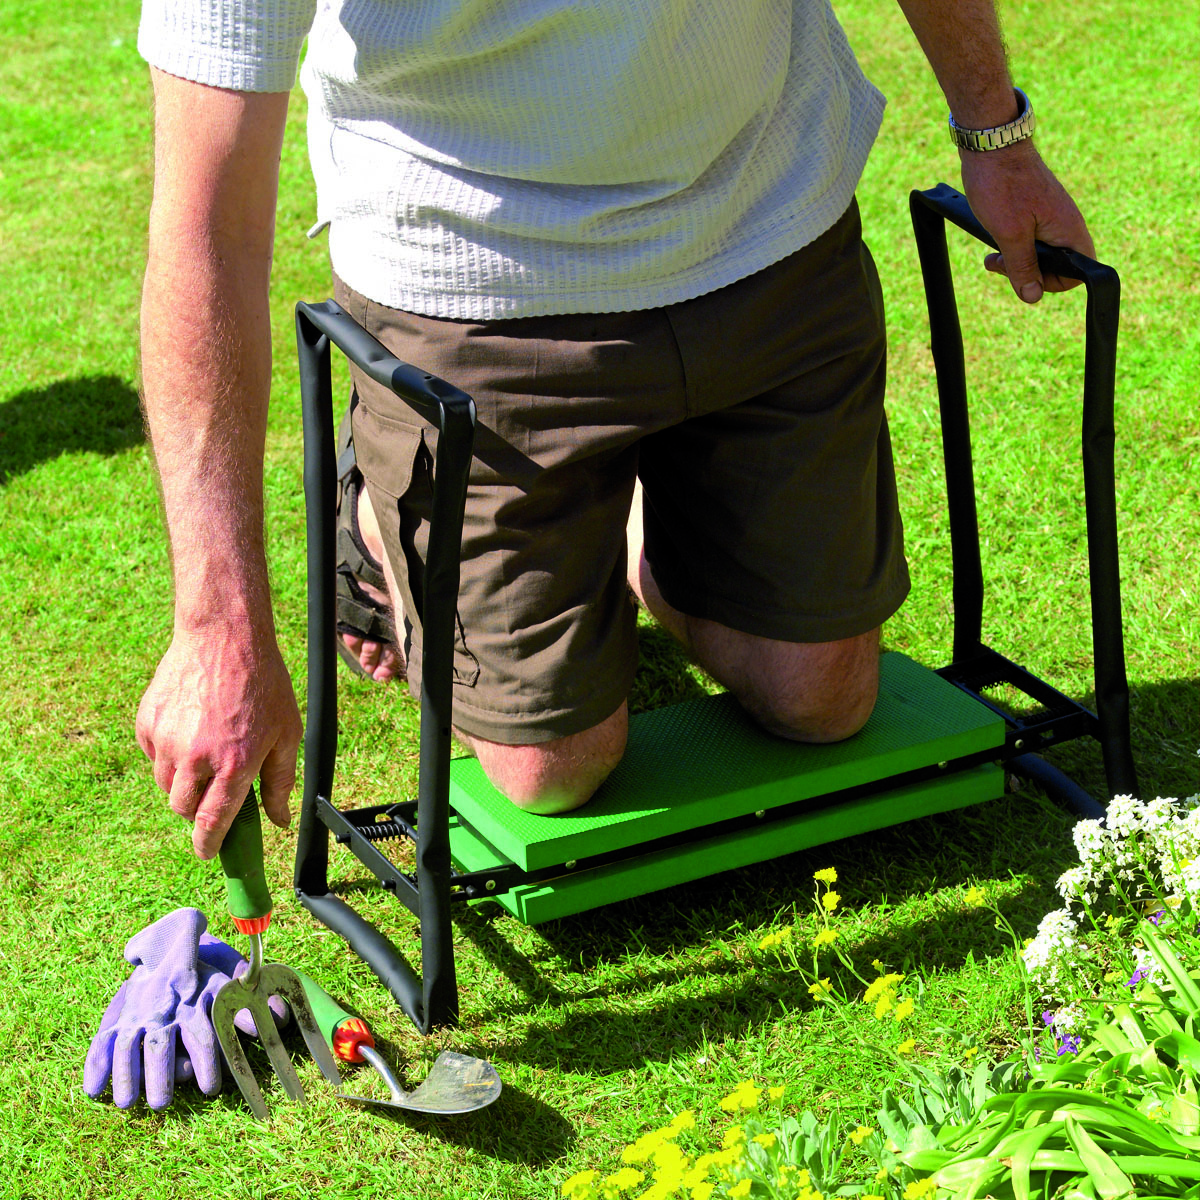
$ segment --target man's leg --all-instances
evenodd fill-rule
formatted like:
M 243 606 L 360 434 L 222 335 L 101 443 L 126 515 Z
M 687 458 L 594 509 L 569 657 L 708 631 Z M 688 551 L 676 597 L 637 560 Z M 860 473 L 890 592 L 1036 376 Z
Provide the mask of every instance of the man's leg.
M 391 582 L 390 567 L 383 549 L 383 541 L 378 522 L 364 486 L 359 493 L 357 516 L 362 541 L 375 559 L 383 564 L 391 597 L 364 580 L 358 580 L 358 585 L 372 600 L 391 609 L 395 628 L 400 629 L 403 624 L 403 609 L 390 598 L 400 595 Z M 367 640 L 349 633 L 338 632 L 349 652 L 356 656 L 363 670 L 378 683 L 404 679 L 406 666 L 403 654 L 398 646 Z
M 808 643 L 790 642 L 741 632 L 712 620 L 689 616 L 673 608 L 660 593 L 642 549 L 641 486 L 634 498 L 628 530 L 631 588 L 654 618 L 684 646 L 700 667 L 735 695 L 752 717 L 769 732 L 797 741 L 820 743 L 839 741 L 856 733 L 870 716 L 878 691 L 879 629 L 832 642 Z
M 838 741 L 856 733 L 870 717 L 878 691 L 879 626 L 902 602 L 908 583 L 883 400 L 886 356 L 881 290 L 852 205 L 835 226 L 809 246 L 726 293 L 714 292 L 669 310 L 691 388 L 692 414 L 687 421 L 642 440 L 638 471 L 646 491 L 635 494 L 628 532 L 630 585 L 645 607 L 766 730 L 805 743 Z
M 455 730 L 456 737 L 476 754 L 489 780 L 518 807 L 540 814 L 560 813 L 579 807 L 587 801 L 620 760 L 624 752 L 628 729 L 628 707 L 623 702 L 616 712 L 593 727 L 565 737 L 530 745 L 505 745 Z M 359 501 L 359 525 L 365 545 L 382 564 L 390 598 L 401 596 L 368 494 L 364 488 Z M 374 660 L 382 671 L 389 665 L 374 643 L 361 643 L 364 668 Z M 392 600 L 392 609 L 399 614 L 404 610 Z

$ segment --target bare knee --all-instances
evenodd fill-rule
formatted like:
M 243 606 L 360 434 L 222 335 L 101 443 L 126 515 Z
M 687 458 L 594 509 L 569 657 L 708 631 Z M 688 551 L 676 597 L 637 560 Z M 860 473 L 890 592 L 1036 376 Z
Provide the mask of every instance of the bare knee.
M 828 643 L 790 643 L 737 634 L 743 640 L 735 671 L 723 681 L 755 720 L 771 733 L 793 740 L 812 743 L 829 743 L 843 740 L 856 734 L 868 721 L 877 699 L 879 676 L 879 630 L 874 630 L 859 636 Z
M 568 812 L 586 803 L 623 757 L 628 731 L 628 712 L 624 702 L 621 707 L 603 722 L 582 732 L 548 742 L 522 745 L 506 745 L 463 734 L 459 735 L 475 752 L 486 775 L 496 788 L 518 807 L 529 812 L 547 815 Z
M 873 711 L 878 691 L 878 675 L 873 679 L 846 676 L 843 687 L 835 691 L 809 686 L 800 681 L 767 695 L 756 694 L 742 702 L 759 723 L 770 732 L 790 740 L 818 744 L 832 743 L 847 739 L 861 730 Z

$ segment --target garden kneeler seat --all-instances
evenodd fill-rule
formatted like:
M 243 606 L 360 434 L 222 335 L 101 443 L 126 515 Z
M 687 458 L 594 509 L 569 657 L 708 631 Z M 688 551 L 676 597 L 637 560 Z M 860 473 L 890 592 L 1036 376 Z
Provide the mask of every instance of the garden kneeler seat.
M 1099 717 L 981 643 L 982 594 L 961 343 L 945 251 L 945 218 L 986 239 L 960 195 L 943 185 L 912 197 L 913 214 L 929 298 L 946 452 L 955 581 L 954 662 L 936 672 L 894 651 L 882 656 L 880 699 L 864 730 L 841 744 L 815 746 L 788 742 L 760 731 L 729 695 L 708 696 L 633 716 L 626 757 L 584 809 L 552 818 L 525 813 L 500 797 L 471 757 L 451 761 L 452 660 L 462 522 L 475 419 L 473 401 L 452 385 L 398 361 L 331 301 L 296 306 L 304 419 L 309 591 L 309 694 L 304 787 L 295 876 L 297 898 L 369 964 L 422 1032 L 454 1022 L 458 1014 L 451 923 L 454 906 L 493 898 L 522 922 L 537 923 L 922 816 L 1003 796 L 1006 765 L 1085 809 L 1096 803 L 1033 752 L 1086 733 L 1101 740 L 1110 791 L 1134 789 L 1120 631 L 1111 453 L 1112 373 L 1105 356 L 1115 356 L 1115 273 L 1080 256 L 1046 250 L 1055 272 L 1085 279 L 1089 294 L 1088 369 L 1085 378 L 1085 461 Z M 341 811 L 332 802 L 336 741 L 334 553 L 335 473 L 330 360 L 331 343 L 438 428 L 433 506 L 421 613 L 424 638 L 417 798 Z M 328 886 L 329 834 L 333 833 L 420 921 L 420 970 Z M 981 695 L 998 681 L 1014 685 L 1037 702 L 1039 712 L 1016 719 Z M 415 866 L 401 869 L 383 851 L 396 838 L 414 845 Z

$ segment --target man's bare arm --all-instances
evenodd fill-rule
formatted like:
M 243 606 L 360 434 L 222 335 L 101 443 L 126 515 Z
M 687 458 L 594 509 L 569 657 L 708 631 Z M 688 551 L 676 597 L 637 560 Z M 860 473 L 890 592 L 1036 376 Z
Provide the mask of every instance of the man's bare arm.
M 1042 277 L 1037 265 L 1034 239 L 1094 256 L 1093 243 L 1077 207 L 1041 159 L 1031 140 L 998 150 L 983 152 L 960 150 L 964 190 L 974 212 L 995 239 L 1001 251 L 984 259 L 988 269 L 1006 274 L 1019 297 L 1035 303 L 1045 291 L 1067 290 L 1076 281 Z M 993 0 L 898 0 L 901 7 L 937 77 L 956 122 L 966 128 L 985 129 L 1009 123 L 1019 114 Z
M 255 778 L 260 778 L 264 809 L 276 824 L 286 825 L 301 727 L 291 685 L 276 644 L 263 542 L 263 459 L 271 364 L 268 298 L 280 150 L 288 96 L 284 93 L 248 94 L 207 87 L 155 71 L 155 183 L 142 311 L 142 372 L 145 410 L 159 472 L 172 551 L 175 603 L 174 637 L 139 708 L 136 733 L 175 812 L 195 821 L 194 846 L 203 858 L 215 854 L 238 807 Z

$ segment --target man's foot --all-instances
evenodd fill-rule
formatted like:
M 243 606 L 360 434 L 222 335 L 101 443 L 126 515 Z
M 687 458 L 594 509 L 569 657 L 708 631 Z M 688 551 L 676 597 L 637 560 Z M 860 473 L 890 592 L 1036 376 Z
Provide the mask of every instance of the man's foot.
M 398 643 L 396 625 L 383 563 L 384 551 L 378 524 L 355 459 L 348 412 L 339 432 L 337 538 L 336 621 L 338 654 L 354 672 L 380 682 L 406 678 L 406 661 Z

